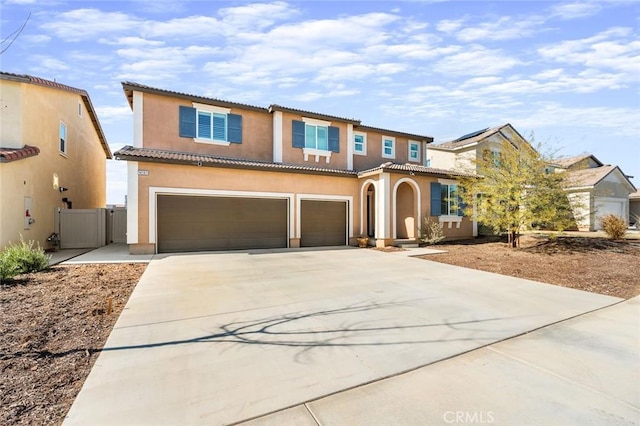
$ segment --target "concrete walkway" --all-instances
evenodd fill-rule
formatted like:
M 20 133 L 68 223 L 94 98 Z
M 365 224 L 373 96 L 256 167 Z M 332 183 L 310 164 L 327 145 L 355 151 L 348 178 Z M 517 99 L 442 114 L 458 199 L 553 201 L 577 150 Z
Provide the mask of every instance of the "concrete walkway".
M 446 411 L 492 414 L 496 423 L 577 423 L 588 415 L 605 424 L 638 418 L 637 377 L 633 375 L 638 363 L 638 323 L 632 319 L 637 302 L 621 314 L 614 314 L 609 325 L 597 319 L 609 310 L 599 311 L 582 329 L 594 338 L 576 335 L 572 328 L 556 333 L 556 325 L 514 340 L 502 341 L 581 314 L 619 303 L 620 299 L 372 250 L 344 249 L 316 251 L 270 250 L 211 254 L 165 255 L 152 260 L 141 279 L 67 417 L 64 424 L 226 424 L 254 419 L 267 424 L 318 422 L 322 424 L 450 423 Z M 585 355 L 585 362 L 600 358 L 608 373 L 596 375 L 597 369 L 562 371 L 579 365 L 571 357 Z M 576 381 L 582 370 L 601 386 Z M 550 399 L 565 393 L 564 399 L 554 412 Z M 579 397 L 567 404 L 576 387 Z M 607 394 L 622 380 L 617 394 Z M 557 373 L 537 375 L 541 368 Z M 535 398 L 547 401 L 536 408 Z M 609 362 L 615 364 L 609 376 Z M 616 334 L 609 332 L 615 322 Z
M 111 263 L 148 263 L 155 255 L 133 255 L 129 254 L 128 244 L 122 244 L 114 243 L 95 249 L 63 249 L 55 252 L 47 253 L 51 256 L 50 265 L 61 264 L 67 265 L 76 264 Z

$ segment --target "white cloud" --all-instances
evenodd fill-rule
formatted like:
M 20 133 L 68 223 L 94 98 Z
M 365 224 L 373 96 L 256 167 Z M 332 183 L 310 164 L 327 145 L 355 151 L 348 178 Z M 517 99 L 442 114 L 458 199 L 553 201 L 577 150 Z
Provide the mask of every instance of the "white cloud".
M 587 68 L 608 69 L 625 74 L 628 79 L 636 81 L 640 80 L 640 37 L 629 28 L 613 28 L 587 38 L 575 40 L 564 41 L 553 45 L 549 45 L 538 49 L 538 53 L 545 59 L 552 61 L 583 66 Z
M 41 45 L 47 44 L 51 39 L 51 37 L 43 34 L 25 34 L 20 36 L 22 42 L 32 46 Z
M 35 63 L 38 70 L 51 71 L 63 71 L 69 69 L 69 65 L 63 61 L 49 56 L 43 55 L 33 55 L 28 58 L 31 62 Z
M 221 8 L 219 12 L 225 24 L 237 29 L 257 29 L 261 30 L 266 28 L 281 20 L 287 19 L 298 14 L 298 11 L 284 2 L 279 1 L 272 3 L 258 3 L 235 7 Z
M 528 37 L 539 31 L 544 22 L 544 18 L 540 16 L 530 16 L 520 19 L 515 19 L 508 16 L 499 18 L 497 21 L 489 22 L 485 22 L 475 26 L 458 29 L 455 36 L 460 40 L 466 42 L 471 42 L 483 40 L 507 40 Z
M 553 6 L 551 10 L 552 15 L 565 19 L 573 19 L 591 16 L 596 14 L 602 9 L 601 5 L 595 2 L 576 2 L 572 3 L 564 3 Z
M 491 50 L 479 45 L 471 45 L 468 50 L 448 56 L 438 61 L 434 66 L 434 70 L 443 74 L 458 75 L 473 75 L 477 76 L 501 74 L 522 63 L 519 59 L 505 55 L 499 50 Z
M 51 15 L 53 16 L 45 23 L 40 27 L 52 33 L 63 40 L 76 42 L 94 38 L 101 35 L 130 31 L 134 30 L 141 22 L 122 12 L 103 12 L 97 9 L 86 9 L 78 9 Z
M 123 37 L 118 37 L 114 39 L 100 38 L 97 42 L 110 45 L 115 45 L 137 47 L 147 47 L 151 46 L 156 47 L 165 45 L 165 41 L 157 40 L 150 40 L 135 36 L 127 36 Z
M 123 118 L 127 118 L 128 119 L 132 117 L 132 112 L 129 106 L 100 106 L 96 107 L 96 112 L 99 119 L 103 124 L 119 120 Z
M 439 31 L 449 34 L 454 32 L 461 28 L 464 22 L 463 18 L 456 20 L 443 20 L 438 22 L 435 28 Z
M 614 134 L 636 137 L 640 132 L 640 110 L 633 108 L 591 107 L 576 107 L 563 105 L 555 102 L 539 102 L 533 111 L 519 111 L 520 117 L 514 117 L 514 121 L 520 126 L 530 128 L 539 128 L 552 126 L 601 129 L 607 129 Z

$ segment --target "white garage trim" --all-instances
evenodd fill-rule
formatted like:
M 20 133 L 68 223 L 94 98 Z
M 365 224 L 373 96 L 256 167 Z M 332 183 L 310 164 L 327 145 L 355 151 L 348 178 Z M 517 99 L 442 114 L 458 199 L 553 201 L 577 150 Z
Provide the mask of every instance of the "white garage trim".
M 173 195 L 208 196 L 250 198 L 274 198 L 287 199 L 289 211 L 288 214 L 288 227 L 287 246 L 289 240 L 293 234 L 293 221 L 290 219 L 294 216 L 293 207 L 293 203 L 294 193 L 288 193 L 266 192 L 242 191 L 216 190 L 180 188 L 158 187 L 149 187 L 149 243 L 156 244 L 157 230 L 157 195 Z
M 296 198 L 296 222 L 294 238 L 301 238 L 301 201 L 304 200 L 329 201 L 342 201 L 347 202 L 347 216 L 348 216 L 347 238 L 353 237 L 353 197 L 351 196 L 316 194 L 298 194 Z

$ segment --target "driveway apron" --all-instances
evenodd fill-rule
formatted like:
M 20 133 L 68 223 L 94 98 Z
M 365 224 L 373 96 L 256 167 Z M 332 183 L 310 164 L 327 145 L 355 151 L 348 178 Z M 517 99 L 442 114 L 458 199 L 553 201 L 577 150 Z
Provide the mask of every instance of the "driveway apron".
M 65 420 L 65 424 L 225 424 L 243 421 L 317 399 L 446 359 L 577 315 L 617 303 L 620 299 L 499 275 L 365 249 L 342 248 L 321 250 L 275 250 L 169 255 L 151 260 Z

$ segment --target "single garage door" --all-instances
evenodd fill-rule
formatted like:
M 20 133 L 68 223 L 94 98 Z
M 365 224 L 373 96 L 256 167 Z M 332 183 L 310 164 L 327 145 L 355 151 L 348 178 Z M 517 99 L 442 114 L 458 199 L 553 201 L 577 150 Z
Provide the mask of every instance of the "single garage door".
M 597 200 L 596 198 L 595 207 L 595 230 L 601 230 L 602 226 L 600 220 L 604 215 L 612 214 L 621 217 L 625 217 L 624 207 L 625 205 L 624 200 L 618 201 L 613 201 L 609 200 L 605 201 Z
M 330 246 L 347 245 L 347 203 L 339 201 L 302 200 L 300 216 L 301 218 L 301 239 L 300 246 L 305 247 Z
M 243 198 L 225 197 L 188 196 L 159 195 L 157 201 L 157 230 L 158 252 L 171 252 L 273 248 L 287 247 L 288 199 Z

